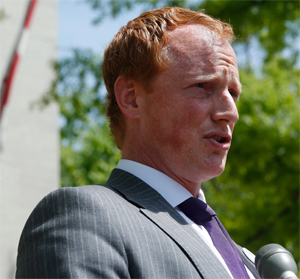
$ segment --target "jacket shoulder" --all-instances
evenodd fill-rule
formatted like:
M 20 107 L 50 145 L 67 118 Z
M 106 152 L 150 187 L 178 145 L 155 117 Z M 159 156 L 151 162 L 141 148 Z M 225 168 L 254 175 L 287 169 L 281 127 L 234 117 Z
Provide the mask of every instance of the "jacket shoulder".
M 50 193 L 41 200 L 30 215 L 26 223 L 21 236 L 18 249 L 17 268 L 16 278 L 107 278 L 109 274 L 114 274 L 114 270 L 102 269 L 95 268 L 99 264 L 94 261 L 98 257 L 98 262 L 106 266 L 102 261 L 113 261 L 114 255 L 122 255 L 122 259 L 126 259 L 119 231 L 115 229 L 118 225 L 113 217 L 119 213 L 115 202 L 122 198 L 111 189 L 100 185 L 88 185 L 90 186 L 71 187 L 67 187 L 56 190 Z M 121 277 L 128 278 L 128 270 L 124 260 L 121 264 Z M 100 251 L 104 258 L 100 258 Z M 86 268 L 82 269 L 83 264 Z

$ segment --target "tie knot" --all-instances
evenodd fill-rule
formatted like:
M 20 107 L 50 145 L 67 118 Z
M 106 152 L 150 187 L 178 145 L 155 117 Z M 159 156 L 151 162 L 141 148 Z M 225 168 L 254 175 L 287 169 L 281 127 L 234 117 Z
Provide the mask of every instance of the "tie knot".
M 192 197 L 191 197 L 180 204 L 178 206 L 183 213 L 197 224 L 201 224 L 204 221 L 216 215 L 216 213 L 204 202 L 196 198 Z

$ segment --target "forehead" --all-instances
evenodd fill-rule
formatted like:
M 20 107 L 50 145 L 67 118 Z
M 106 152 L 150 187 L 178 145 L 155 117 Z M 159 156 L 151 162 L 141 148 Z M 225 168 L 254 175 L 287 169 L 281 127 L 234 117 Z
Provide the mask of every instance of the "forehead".
M 191 46 L 191 42 L 193 42 L 192 46 L 196 44 L 201 44 L 202 46 L 206 45 L 209 46 L 213 45 L 216 41 L 222 41 L 219 35 L 217 34 L 213 31 L 209 29 L 209 28 L 199 24 L 186 24 L 188 25 L 180 26 L 171 31 L 169 31 L 169 38 L 168 43 L 174 46 L 177 45 L 177 46 L 181 45 L 182 47 L 187 46 Z
M 197 24 L 190 24 L 178 27 L 174 30 L 169 32 L 168 47 L 172 54 L 188 54 L 191 56 L 198 56 L 202 54 L 202 56 L 206 56 L 212 52 L 225 51 L 229 54 L 231 59 L 232 64 L 236 64 L 236 58 L 233 50 L 231 46 L 227 40 L 221 37 L 213 31 L 204 26 Z
M 185 26 L 179 27 L 169 33 L 168 47 L 170 55 L 170 68 L 185 71 L 186 74 L 196 72 L 199 74 L 213 74 L 218 71 L 226 69 L 230 71 L 230 75 L 239 81 L 238 68 L 235 54 L 231 46 L 227 40 L 222 38 L 214 32 L 203 26 L 195 24 L 190 24 Z

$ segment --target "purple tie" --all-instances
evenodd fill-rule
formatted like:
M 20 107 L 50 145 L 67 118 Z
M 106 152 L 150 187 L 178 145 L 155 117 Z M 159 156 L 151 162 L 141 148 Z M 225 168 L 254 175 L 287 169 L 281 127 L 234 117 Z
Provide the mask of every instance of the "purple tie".
M 207 231 L 212 239 L 214 245 L 221 255 L 230 271 L 234 279 L 250 279 L 244 265 L 241 259 L 238 251 L 234 243 L 220 221 L 217 217 L 215 212 L 205 203 L 197 198 L 191 197 L 179 205 L 178 206 L 186 216 L 193 220 L 196 224 L 204 226 Z

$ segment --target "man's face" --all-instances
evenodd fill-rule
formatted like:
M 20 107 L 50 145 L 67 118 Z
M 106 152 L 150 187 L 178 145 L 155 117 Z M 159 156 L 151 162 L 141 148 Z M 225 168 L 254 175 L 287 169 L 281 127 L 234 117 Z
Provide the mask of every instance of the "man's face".
M 171 57 L 170 67 L 154 78 L 151 84 L 151 93 L 143 93 L 143 102 L 144 108 L 140 126 L 142 141 L 144 143 L 145 163 L 167 174 L 191 191 L 194 185 L 220 175 L 224 170 L 234 125 L 238 118 L 238 112 L 235 103 L 241 91 L 238 70 L 235 55 L 230 45 L 226 40 L 212 39 L 210 30 L 198 25 L 188 25 L 176 29 L 170 33 L 169 42 Z

